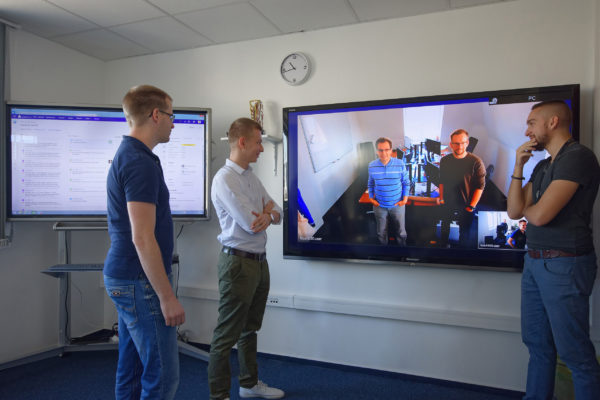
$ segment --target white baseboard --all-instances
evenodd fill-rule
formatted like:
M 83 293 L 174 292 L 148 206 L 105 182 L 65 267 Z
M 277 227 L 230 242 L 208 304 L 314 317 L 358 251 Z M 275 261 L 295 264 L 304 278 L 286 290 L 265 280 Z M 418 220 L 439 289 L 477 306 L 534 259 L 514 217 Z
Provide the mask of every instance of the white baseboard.
M 520 329 L 520 316 L 471 312 L 471 311 L 451 310 L 368 302 L 294 295 L 282 295 L 271 293 L 266 304 L 271 307 L 279 307 L 309 311 L 334 313 L 367 317 L 446 325 L 492 330 L 519 333 Z M 190 286 L 179 286 L 179 296 L 197 299 L 218 301 L 219 296 L 217 290 Z

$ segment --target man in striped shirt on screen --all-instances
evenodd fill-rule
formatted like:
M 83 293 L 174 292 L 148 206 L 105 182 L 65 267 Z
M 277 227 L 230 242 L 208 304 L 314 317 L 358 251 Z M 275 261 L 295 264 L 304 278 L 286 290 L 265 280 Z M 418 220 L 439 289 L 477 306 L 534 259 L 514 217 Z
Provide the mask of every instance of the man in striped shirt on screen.
M 388 217 L 395 228 L 397 245 L 406 245 L 405 212 L 405 205 L 407 201 L 410 187 L 410 182 L 404 161 L 392 156 L 392 141 L 384 136 L 376 140 L 377 155 L 378 159 L 371 162 L 368 167 L 369 176 L 368 183 L 369 198 L 373 206 L 376 221 L 378 241 L 382 244 L 388 244 Z

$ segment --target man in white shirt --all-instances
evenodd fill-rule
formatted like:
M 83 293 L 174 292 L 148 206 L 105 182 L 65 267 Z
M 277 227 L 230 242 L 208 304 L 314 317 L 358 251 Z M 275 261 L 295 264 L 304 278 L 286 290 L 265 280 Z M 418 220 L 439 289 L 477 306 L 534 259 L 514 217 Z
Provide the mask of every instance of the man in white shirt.
M 223 246 L 218 263 L 220 301 L 218 322 L 212 339 L 208 369 L 210 399 L 215 400 L 229 399 L 231 375 L 229 359 L 231 349 L 237 342 L 240 374 L 239 379 L 240 387 L 239 394 L 241 398 L 256 397 L 276 400 L 285 396 L 283 391 L 270 387 L 258 379 L 256 331 L 260 329 L 266 305 L 270 282 L 265 250 L 267 236 L 266 229 L 272 224 L 280 223 L 282 210 L 269 195 L 260 181 L 253 173 L 248 164 L 256 162 L 263 149 L 260 124 L 248 118 L 240 118 L 232 123 L 228 133 L 230 155 L 225 164 L 216 174 L 213 180 L 211 193 L 212 201 L 217 213 L 222 231 L 218 239 Z

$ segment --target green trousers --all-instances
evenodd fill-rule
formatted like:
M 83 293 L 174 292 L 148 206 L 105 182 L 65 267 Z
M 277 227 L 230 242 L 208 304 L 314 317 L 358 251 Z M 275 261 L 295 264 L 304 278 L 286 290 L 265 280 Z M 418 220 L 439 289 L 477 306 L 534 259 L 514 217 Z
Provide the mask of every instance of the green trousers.
M 217 400 L 229 397 L 231 382 L 230 353 L 233 346 L 237 343 L 240 375 L 239 380 L 240 386 L 248 388 L 253 387 L 258 382 L 258 370 L 256 358 L 257 348 L 257 337 L 256 333 L 261 327 L 269 290 L 270 280 L 267 260 L 261 262 L 237 256 L 220 253 L 218 265 L 220 299 L 219 304 L 219 316 L 211 344 L 208 368 L 208 378 L 210 393 L 210 399 Z

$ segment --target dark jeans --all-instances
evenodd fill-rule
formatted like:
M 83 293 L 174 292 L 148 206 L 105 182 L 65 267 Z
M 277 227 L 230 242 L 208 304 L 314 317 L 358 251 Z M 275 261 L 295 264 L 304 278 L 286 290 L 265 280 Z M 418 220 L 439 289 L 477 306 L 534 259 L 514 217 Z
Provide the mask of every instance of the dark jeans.
M 597 270 L 595 253 L 591 253 L 576 257 L 561 257 L 550 259 L 533 259 L 526 255 L 522 280 L 522 299 L 521 310 L 522 338 L 529 351 L 529 359 L 525 400 L 538 400 L 552 399 L 553 395 L 557 353 L 572 372 L 576 400 L 600 400 L 600 367 L 597 361 L 594 347 L 589 336 L 589 297 L 592 291 Z
M 475 218 L 474 212 L 469 212 L 465 210 L 465 207 L 451 206 L 447 206 L 442 209 L 441 228 L 441 234 L 440 243 L 443 247 L 448 244 L 450 231 L 450 226 L 452 221 L 456 221 L 459 226 L 459 246 L 465 248 L 477 248 L 476 235 L 472 233 L 473 225 Z
M 258 370 L 256 358 L 257 348 L 257 337 L 256 332 L 260 329 L 266 305 L 270 283 L 268 264 L 266 260 L 262 262 L 220 252 L 218 264 L 220 298 L 219 303 L 219 316 L 211 344 L 208 368 L 208 379 L 211 399 L 223 399 L 230 396 L 231 374 L 229 358 L 231 349 L 237 342 L 240 373 L 239 379 L 240 386 L 248 388 L 253 387 L 258 382 Z
M 405 206 L 396 206 L 389 208 L 374 206 L 373 208 L 376 221 L 377 233 L 378 239 L 381 244 L 388 245 L 388 216 L 391 217 L 390 223 L 393 224 L 393 230 L 398 237 L 396 237 L 397 244 L 405 244 L 407 235 L 405 224 Z

